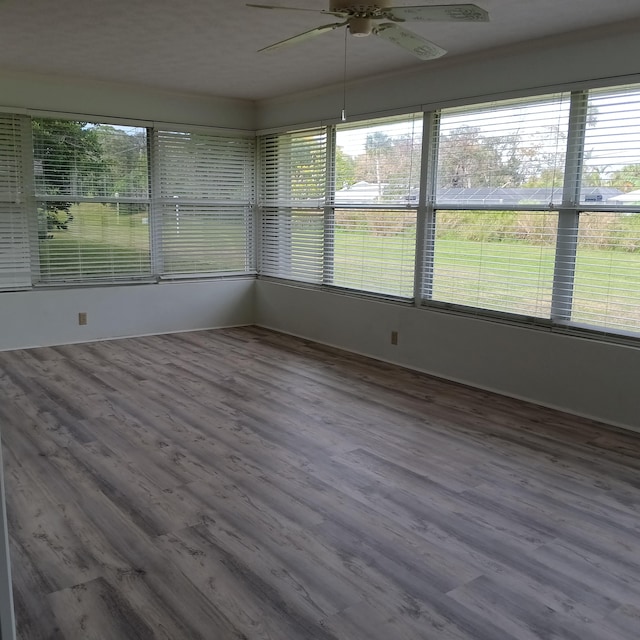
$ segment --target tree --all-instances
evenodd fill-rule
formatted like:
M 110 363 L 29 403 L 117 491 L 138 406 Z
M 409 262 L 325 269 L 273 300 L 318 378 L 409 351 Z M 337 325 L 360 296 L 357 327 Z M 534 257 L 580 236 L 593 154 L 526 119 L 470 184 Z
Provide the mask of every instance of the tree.
M 69 197 L 69 200 L 47 200 L 46 205 L 46 231 L 41 229 L 40 236 L 46 237 L 48 231 L 55 229 L 66 229 L 72 218 L 70 211 L 73 201 L 71 197 L 79 194 L 86 195 L 100 195 L 97 177 L 101 175 L 104 167 L 99 139 L 95 130 L 85 122 L 53 119 L 33 119 L 32 123 L 34 150 L 34 170 L 38 197 L 56 196 Z
M 378 202 L 391 201 L 396 202 L 407 197 L 412 189 L 417 187 L 419 181 L 420 167 L 419 163 L 421 140 L 407 134 L 392 136 L 380 131 L 375 131 L 366 136 L 364 153 L 353 159 L 353 177 L 350 183 L 364 181 L 378 185 L 378 194 L 377 198 Z
M 388 185 L 384 193 L 385 199 L 395 201 L 401 200 L 406 202 L 412 191 L 418 189 L 420 178 L 420 163 L 422 138 L 408 134 L 393 137 L 387 160 L 386 173 L 384 180 Z
M 342 147 L 338 146 L 336 148 L 335 162 L 336 188 L 339 189 L 353 184 L 357 181 L 356 174 L 356 161 L 354 157 L 345 153 Z
M 635 163 L 625 166 L 620 169 L 615 171 L 611 174 L 610 185 L 619 189 L 625 192 L 628 192 L 640 189 L 640 164 Z
M 379 193 L 379 199 L 381 199 L 382 193 L 382 165 L 384 164 L 384 172 L 386 175 L 393 144 L 393 140 L 386 134 L 382 132 L 375 132 L 367 135 L 365 146 L 365 156 L 367 160 L 367 166 L 369 170 L 369 182 L 373 181 L 378 185 Z
M 453 130 L 450 134 L 442 136 L 440 143 L 438 181 L 440 187 L 466 188 L 477 187 L 517 187 L 523 183 L 522 160 L 519 153 L 517 136 L 512 135 L 484 137 L 478 127 L 464 126 Z
M 324 136 L 315 134 L 310 134 L 302 136 L 285 137 L 285 142 L 278 150 L 278 155 L 283 161 L 283 166 L 289 165 L 290 169 L 285 177 L 289 179 L 291 191 L 290 195 L 291 199 L 300 201 L 320 199 L 324 197 L 325 186 L 326 160 L 324 149 Z
M 146 132 L 141 129 L 126 130 L 107 125 L 98 125 L 95 129 L 102 156 L 102 172 L 100 190 L 102 196 L 111 197 L 125 196 L 130 197 L 148 197 L 148 175 L 147 142 Z M 129 204 L 126 211 L 145 210 L 146 206 Z

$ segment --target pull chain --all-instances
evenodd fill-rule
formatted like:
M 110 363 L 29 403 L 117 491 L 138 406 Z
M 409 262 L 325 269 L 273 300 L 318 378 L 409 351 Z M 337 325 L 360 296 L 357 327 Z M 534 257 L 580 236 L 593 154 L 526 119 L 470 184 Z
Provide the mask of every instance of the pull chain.
M 344 51 L 344 56 L 343 79 L 343 102 L 341 114 L 341 121 L 344 122 L 346 121 L 346 95 L 347 73 L 347 48 L 348 26 L 345 28 Z

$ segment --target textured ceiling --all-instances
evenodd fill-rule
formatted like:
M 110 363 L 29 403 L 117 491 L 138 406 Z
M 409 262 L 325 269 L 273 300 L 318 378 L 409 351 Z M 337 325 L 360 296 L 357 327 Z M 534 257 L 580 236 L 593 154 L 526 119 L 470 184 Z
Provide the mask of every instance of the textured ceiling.
M 247 8 L 241 0 L 0 0 L 0 70 L 31 72 L 126 83 L 189 92 L 257 100 L 340 82 L 343 72 L 344 32 L 341 28 L 292 47 L 266 53 L 256 53 L 260 48 L 335 19 L 310 12 L 267 11 Z M 490 13 L 491 23 L 411 23 L 406 26 L 448 50 L 448 58 L 499 46 L 606 24 L 640 18 L 639 0 L 474 0 Z M 373 37 L 348 39 L 348 79 L 355 79 L 436 62 L 421 62 L 386 41 Z M 276 0 L 272 3 L 320 10 L 328 7 L 328 0 Z M 423 2 L 419 0 L 397 0 L 396 5 L 433 4 L 454 4 L 449 0 Z

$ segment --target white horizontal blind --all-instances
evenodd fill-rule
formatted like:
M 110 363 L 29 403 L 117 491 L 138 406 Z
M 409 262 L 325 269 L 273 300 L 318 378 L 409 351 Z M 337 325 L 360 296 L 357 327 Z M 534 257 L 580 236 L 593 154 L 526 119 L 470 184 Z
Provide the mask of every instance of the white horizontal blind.
M 461 108 L 442 110 L 438 146 L 437 177 L 435 200 L 438 208 L 468 208 L 489 209 L 504 208 L 525 209 L 531 207 L 557 207 L 562 201 L 562 193 L 570 101 L 566 93 L 529 99 L 504 101 Z
M 154 132 L 154 166 L 157 183 L 157 196 L 154 202 L 155 212 L 160 217 L 161 274 L 173 277 L 218 274 L 247 273 L 254 270 L 252 211 L 254 187 L 254 144 L 253 139 L 197 133 L 160 130 Z
M 321 283 L 323 278 L 324 243 L 324 211 L 315 209 L 291 209 L 287 210 L 265 209 L 262 214 L 262 273 L 266 275 L 315 283 Z
M 324 274 L 325 228 L 324 206 L 327 181 L 327 133 L 325 128 L 311 129 L 264 136 L 259 140 L 261 171 L 260 185 L 261 243 L 260 274 L 322 284 Z
M 458 305 L 538 317 L 550 317 L 558 214 L 548 212 L 530 212 L 437 210 L 435 217 L 435 245 L 433 263 L 433 299 Z
M 407 208 L 400 210 L 376 209 L 363 210 L 359 209 L 335 209 L 335 228 L 332 284 L 347 288 L 408 298 L 413 297 L 416 231 L 416 210 Z
M 419 186 L 422 133 L 422 113 L 364 121 L 353 124 L 340 124 L 336 128 L 335 202 L 337 206 L 365 205 L 402 206 L 417 202 L 417 190 Z
M 149 238 L 149 192 L 147 134 L 145 128 L 106 125 L 72 120 L 48 119 L 34 119 L 32 123 L 35 185 L 38 214 L 40 281 L 46 283 L 96 281 L 115 282 L 148 279 L 151 274 Z
M 21 117 L 9 114 L 0 116 L 0 290 L 18 289 L 30 286 L 30 255 L 27 213 L 25 203 L 23 161 L 23 121 Z
M 602 212 L 582 212 L 580 216 L 573 297 L 572 321 L 594 326 L 640 333 L 640 213 Z
M 424 261 L 425 281 L 432 287 L 424 295 L 436 301 L 480 309 L 544 318 L 550 318 L 558 221 L 558 213 L 549 209 L 562 203 L 570 102 L 568 95 L 560 94 L 530 99 L 504 101 L 468 107 L 442 110 L 440 119 L 436 174 L 434 193 L 429 195 L 435 202 L 434 226 L 431 243 L 426 243 Z
M 628 206 L 640 209 L 640 88 L 636 85 L 613 89 L 589 91 L 584 148 L 584 160 L 582 174 L 583 192 L 580 202 L 588 206 L 599 205 L 610 208 Z
M 336 209 L 331 220 L 332 248 L 331 284 L 357 290 L 411 298 L 413 293 L 418 193 L 420 180 L 422 136 L 422 114 L 411 114 L 400 117 L 387 118 L 336 126 L 335 190 L 334 199 Z

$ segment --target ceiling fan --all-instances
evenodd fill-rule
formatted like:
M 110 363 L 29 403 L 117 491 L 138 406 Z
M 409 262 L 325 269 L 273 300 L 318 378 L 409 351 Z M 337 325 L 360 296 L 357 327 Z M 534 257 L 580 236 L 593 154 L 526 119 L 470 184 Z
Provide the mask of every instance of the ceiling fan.
M 270 51 L 294 44 L 314 37 L 326 32 L 345 26 L 352 35 L 361 37 L 373 34 L 401 47 L 422 60 L 430 60 L 443 56 L 447 51 L 419 35 L 400 27 L 398 23 L 410 21 L 487 22 L 489 18 L 488 12 L 473 4 L 462 4 L 421 6 L 390 6 L 392 0 L 376 0 L 372 4 L 360 3 L 355 0 L 330 0 L 329 10 L 322 10 L 255 4 L 247 4 L 248 7 L 273 10 L 300 11 L 309 11 L 339 18 L 343 21 L 320 26 L 313 29 L 260 49 L 260 51 Z

